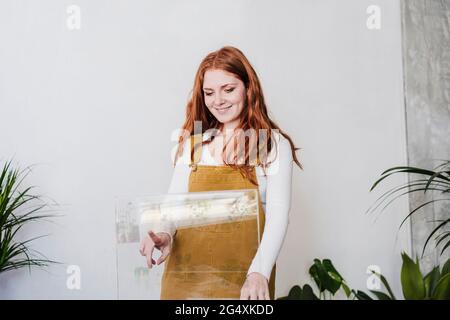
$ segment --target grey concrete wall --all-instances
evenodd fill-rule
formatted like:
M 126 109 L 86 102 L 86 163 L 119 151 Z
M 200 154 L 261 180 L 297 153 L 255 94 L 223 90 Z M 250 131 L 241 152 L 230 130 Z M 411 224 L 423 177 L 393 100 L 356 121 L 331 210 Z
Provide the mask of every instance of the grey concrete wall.
M 408 158 L 410 165 L 427 168 L 433 168 L 440 163 L 437 159 L 450 159 L 450 146 L 449 142 L 450 134 L 450 0 L 402 0 L 404 70 Z M 450 217 L 450 202 L 440 202 L 429 206 L 419 214 L 412 218 L 412 245 L 414 254 L 420 254 L 427 237 L 436 225 L 429 220 L 437 220 Z M 432 241 L 425 252 L 425 258 L 422 262 L 422 267 L 428 270 L 434 265 L 447 259 L 449 254 L 440 257 Z M 427 196 L 422 193 L 417 193 L 410 197 L 410 209 L 415 208 L 426 200 L 443 197 L 436 194 Z

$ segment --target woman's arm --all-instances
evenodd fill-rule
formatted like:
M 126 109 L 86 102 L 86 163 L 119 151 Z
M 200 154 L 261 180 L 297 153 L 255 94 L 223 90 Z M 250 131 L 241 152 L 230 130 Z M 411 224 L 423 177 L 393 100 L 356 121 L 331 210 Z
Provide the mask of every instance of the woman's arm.
M 188 187 L 190 170 L 189 163 L 189 152 L 190 144 L 189 139 L 185 142 L 182 156 L 179 158 L 173 171 L 172 178 L 169 187 L 168 194 L 185 193 L 189 192 L 188 191 Z M 156 228 L 155 233 L 162 232 L 168 233 L 172 241 L 176 231 L 176 222 L 169 218 L 168 220 L 162 220 Z
M 260 245 L 249 269 L 247 274 L 254 272 L 262 273 L 269 281 L 271 272 L 283 244 L 289 221 L 289 213 L 291 206 L 291 197 L 292 177 L 293 159 L 290 145 L 288 140 L 282 137 L 278 142 L 278 152 L 277 157 L 267 170 L 266 208 L 264 233 Z

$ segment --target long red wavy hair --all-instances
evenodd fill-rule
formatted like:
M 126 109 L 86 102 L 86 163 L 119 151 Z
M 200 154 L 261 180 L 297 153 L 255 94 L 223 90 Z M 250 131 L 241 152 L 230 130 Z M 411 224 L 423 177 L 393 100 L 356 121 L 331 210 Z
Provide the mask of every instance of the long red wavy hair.
M 198 132 L 194 132 L 194 121 L 201 121 L 201 133 L 213 129 L 222 130 L 223 126 L 211 113 L 204 102 L 203 81 L 206 70 L 216 69 L 223 70 L 234 75 L 244 83 L 246 92 L 245 104 L 240 116 L 240 123 L 236 129 L 241 129 L 244 131 L 250 129 L 258 130 L 265 129 L 267 133 L 267 141 L 258 141 L 258 146 L 265 142 L 268 155 L 274 146 L 273 131 L 276 130 L 290 142 L 291 149 L 293 160 L 302 170 L 303 168 L 296 155 L 296 148 L 291 138 L 284 132 L 279 127 L 269 116 L 267 110 L 260 82 L 255 71 L 246 57 L 239 49 L 229 46 L 225 46 L 218 50 L 210 53 L 204 58 L 199 67 L 196 74 L 191 98 L 188 102 L 186 109 L 186 118 L 183 125 L 182 132 L 190 134 L 181 134 L 179 138 L 179 143 L 174 162 L 174 165 L 183 152 L 184 143 L 187 138 Z M 257 181 L 250 174 L 251 167 L 248 160 L 251 153 L 250 147 L 250 143 L 245 143 L 245 164 L 243 165 L 232 163 L 228 163 L 224 156 L 224 164 L 234 168 L 240 170 L 242 174 L 254 184 L 257 185 Z M 202 146 L 209 143 L 214 139 L 214 134 L 211 138 L 201 143 Z M 264 162 L 260 164 L 265 169 L 271 162 Z M 223 149 L 225 152 L 226 145 Z

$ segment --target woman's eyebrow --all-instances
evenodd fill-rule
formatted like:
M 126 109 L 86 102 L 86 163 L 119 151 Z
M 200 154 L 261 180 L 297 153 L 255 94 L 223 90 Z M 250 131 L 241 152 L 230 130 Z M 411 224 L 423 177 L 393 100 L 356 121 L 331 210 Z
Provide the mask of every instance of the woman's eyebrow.
M 230 85 L 237 85 L 237 83 L 227 83 L 221 86 L 221 88 L 223 88 Z M 204 86 L 203 90 L 209 90 L 213 91 L 213 89 L 205 87 Z

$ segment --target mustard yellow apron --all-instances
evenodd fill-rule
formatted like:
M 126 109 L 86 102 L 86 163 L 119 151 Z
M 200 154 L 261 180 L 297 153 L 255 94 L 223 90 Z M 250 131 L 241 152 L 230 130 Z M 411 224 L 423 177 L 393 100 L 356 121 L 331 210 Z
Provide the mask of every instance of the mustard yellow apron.
M 247 273 L 258 247 L 258 231 L 256 219 L 186 228 L 177 230 L 171 253 L 166 261 L 161 286 L 161 299 L 239 299 L 241 289 L 245 281 Z M 213 166 L 197 165 L 201 148 L 191 152 L 191 170 L 188 191 L 193 192 L 247 189 L 259 189 L 253 184 L 237 170 L 226 166 Z M 260 241 L 264 230 L 265 216 L 262 208 L 260 195 L 258 190 Z M 276 266 L 274 266 L 269 281 L 269 290 L 270 298 L 274 300 Z M 252 167 L 251 175 L 256 179 L 255 167 Z M 192 141 L 191 146 L 195 146 Z

